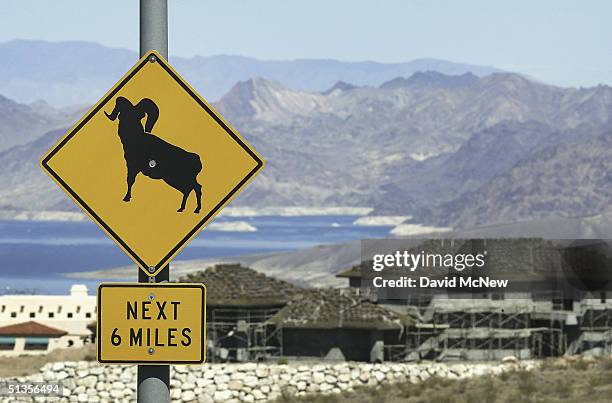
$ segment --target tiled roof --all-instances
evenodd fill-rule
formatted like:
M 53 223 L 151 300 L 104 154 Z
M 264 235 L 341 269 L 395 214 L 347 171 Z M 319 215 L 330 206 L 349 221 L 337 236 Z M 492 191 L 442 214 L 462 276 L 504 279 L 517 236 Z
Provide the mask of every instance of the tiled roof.
M 362 271 L 361 266 L 362 265 L 358 264 L 353 266 L 352 267 L 339 272 L 335 275 L 335 277 L 340 278 L 361 278 L 362 276 Z
M 364 329 L 400 329 L 411 323 L 411 319 L 400 315 L 388 309 L 373 303 L 362 296 L 358 290 L 350 289 L 313 289 L 305 291 L 290 302 L 269 321 L 286 328 L 313 328 L 326 329 L 341 328 Z
M 180 282 L 202 282 L 206 287 L 208 306 L 242 306 L 246 307 L 269 306 L 280 306 L 285 304 L 295 295 L 304 290 L 290 283 L 267 276 L 250 268 L 243 267 L 237 264 L 224 264 L 211 267 L 199 272 L 193 273 L 179 279 Z
M 33 336 L 60 337 L 69 334 L 66 331 L 52 327 L 44 325 L 34 321 L 29 321 L 27 322 L 0 327 L 0 336 L 11 336 L 16 337 Z

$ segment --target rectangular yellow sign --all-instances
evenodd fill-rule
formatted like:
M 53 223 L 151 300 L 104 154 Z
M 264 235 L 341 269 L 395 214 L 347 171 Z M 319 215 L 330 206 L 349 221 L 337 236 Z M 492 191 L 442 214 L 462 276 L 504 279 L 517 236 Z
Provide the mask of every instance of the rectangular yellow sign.
M 97 349 L 98 361 L 102 363 L 133 364 L 197 364 L 205 361 L 206 298 L 204 284 L 164 283 L 107 283 L 99 285 L 97 297 Z

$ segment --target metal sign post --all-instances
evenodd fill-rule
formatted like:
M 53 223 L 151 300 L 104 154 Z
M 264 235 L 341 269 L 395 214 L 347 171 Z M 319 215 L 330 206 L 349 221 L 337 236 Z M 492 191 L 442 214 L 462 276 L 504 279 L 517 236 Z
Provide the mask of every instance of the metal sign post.
M 155 50 L 166 59 L 168 59 L 168 23 L 167 19 L 168 13 L 167 4 L 167 0 L 140 0 L 140 58 L 150 50 Z
M 167 0 L 140 0 L 140 57 L 144 56 L 149 50 L 155 50 L 168 60 L 168 17 Z M 138 365 L 137 376 L 137 402 L 142 403 L 163 403 L 170 402 L 170 365 Z M 138 270 L 138 282 L 143 283 L 169 281 L 169 265 L 167 265 L 154 277 L 149 277 L 142 270 Z
M 140 403 L 165 403 L 170 402 L 170 391 L 169 387 L 170 373 L 170 365 L 138 365 L 137 376 L 137 401 Z M 154 277 L 149 277 L 140 269 L 138 275 L 140 283 L 158 282 L 169 281 L 169 265 L 166 265 L 160 273 Z M 146 2 L 151 0 L 140 0 Z

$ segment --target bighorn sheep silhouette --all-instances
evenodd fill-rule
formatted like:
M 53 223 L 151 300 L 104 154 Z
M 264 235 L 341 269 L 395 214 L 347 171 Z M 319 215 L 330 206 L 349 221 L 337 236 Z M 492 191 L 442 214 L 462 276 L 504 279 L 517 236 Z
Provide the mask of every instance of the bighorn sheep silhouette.
M 193 189 L 196 193 L 197 207 L 193 213 L 199 213 L 201 208 L 201 186 L 197 181 L 197 176 L 203 167 L 198 155 L 184 150 L 161 139 L 151 133 L 159 115 L 159 110 L 156 104 L 150 99 L 144 98 L 134 106 L 128 99 L 120 96 L 116 100 L 115 107 L 110 114 L 105 112 L 106 116 L 112 121 L 119 119 L 118 134 L 122 143 L 127 170 L 127 191 L 123 199 L 126 203 L 131 200 L 131 190 L 137 176 L 140 172 L 152 179 L 161 179 L 169 185 L 182 193 L 183 197 L 178 213 L 184 211 L 187 199 Z M 144 128 L 141 122 L 145 115 L 147 116 Z

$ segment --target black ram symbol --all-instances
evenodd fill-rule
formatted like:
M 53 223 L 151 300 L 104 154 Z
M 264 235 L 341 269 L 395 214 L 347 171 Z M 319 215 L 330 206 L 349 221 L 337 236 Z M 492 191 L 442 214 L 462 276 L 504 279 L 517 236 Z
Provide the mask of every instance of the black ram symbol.
M 118 133 L 123 146 L 125 160 L 127 168 L 127 192 L 122 200 L 129 202 L 131 198 L 131 190 L 137 176 L 140 172 L 153 179 L 161 179 L 169 185 L 182 193 L 183 197 L 178 213 L 184 211 L 187 199 L 192 190 L 196 192 L 197 206 L 194 212 L 199 214 L 201 207 L 201 186 L 197 181 L 197 177 L 202 169 L 201 159 L 197 154 L 186 151 L 155 136 L 151 132 L 159 116 L 159 107 L 150 99 L 144 98 L 135 106 L 127 99 L 123 97 L 118 97 L 113 111 L 109 114 L 105 112 L 106 116 L 112 121 L 119 119 Z M 144 128 L 141 121 L 147 115 L 146 122 Z

